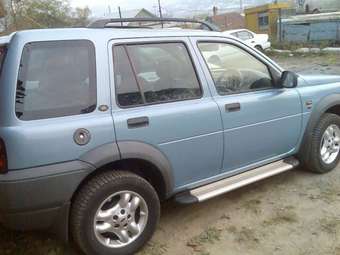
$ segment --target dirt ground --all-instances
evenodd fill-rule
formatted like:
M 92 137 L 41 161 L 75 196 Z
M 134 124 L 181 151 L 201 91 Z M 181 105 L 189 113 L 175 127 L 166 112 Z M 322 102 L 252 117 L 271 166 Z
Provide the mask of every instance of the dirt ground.
M 139 255 L 165 255 L 169 254 L 184 255 L 270 255 L 274 254 L 283 255 L 291 254 L 298 255 L 340 255 L 340 166 L 334 172 L 324 175 L 316 175 L 297 169 L 263 181 L 230 193 L 200 204 L 182 206 L 170 201 L 163 204 L 161 221 L 154 237 Z M 11 232 L 0 228 L 0 254 L 15 255 L 21 254 L 30 255 L 54 255 L 65 254 L 74 255 L 79 254 L 72 247 L 63 245 L 56 241 L 50 236 L 44 234 Z M 334 55 L 310 56 L 285 56 L 273 56 L 282 66 L 288 69 L 305 73 L 317 73 L 340 74 L 340 56 Z

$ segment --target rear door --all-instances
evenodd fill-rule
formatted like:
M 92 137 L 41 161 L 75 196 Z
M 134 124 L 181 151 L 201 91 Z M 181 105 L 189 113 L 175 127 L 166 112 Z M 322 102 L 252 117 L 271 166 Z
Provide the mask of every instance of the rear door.
M 113 111 L 113 115 L 118 143 L 124 141 L 137 141 L 151 145 L 163 153 L 171 163 L 174 177 L 174 184 L 176 188 L 216 175 L 220 173 L 223 155 L 223 137 L 221 120 L 218 107 L 211 96 L 201 70 L 195 68 L 195 58 L 188 39 L 183 38 L 163 39 L 116 40 L 111 43 L 109 49 L 113 54 L 113 76 L 115 92 Z

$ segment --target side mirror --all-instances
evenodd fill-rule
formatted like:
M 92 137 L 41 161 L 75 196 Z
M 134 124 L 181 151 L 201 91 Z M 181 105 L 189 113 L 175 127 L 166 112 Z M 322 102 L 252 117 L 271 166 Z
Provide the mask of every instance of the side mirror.
M 280 83 L 281 87 L 286 88 L 293 88 L 297 87 L 298 83 L 298 75 L 293 72 L 289 71 L 284 71 L 282 74 L 280 81 Z

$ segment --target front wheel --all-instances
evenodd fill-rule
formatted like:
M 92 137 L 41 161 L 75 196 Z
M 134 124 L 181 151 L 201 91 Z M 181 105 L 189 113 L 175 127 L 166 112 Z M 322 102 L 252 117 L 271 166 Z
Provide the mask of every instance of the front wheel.
M 264 50 L 261 45 L 256 45 L 255 48 L 260 51 L 263 52 L 264 52 Z
M 151 237 L 158 223 L 160 212 L 160 203 L 157 194 L 152 186 L 142 178 L 129 172 L 105 172 L 96 176 L 83 186 L 77 195 L 72 206 L 70 225 L 73 238 L 76 243 L 85 254 L 90 255 L 94 254 L 103 255 L 133 254 L 143 246 Z
M 305 163 L 307 169 L 314 172 L 319 173 L 326 173 L 334 169 L 337 165 L 340 159 L 340 117 L 334 114 L 326 113 L 321 118 L 318 124 L 314 129 L 309 143 L 311 146 L 309 152 L 310 155 L 307 155 L 308 160 Z

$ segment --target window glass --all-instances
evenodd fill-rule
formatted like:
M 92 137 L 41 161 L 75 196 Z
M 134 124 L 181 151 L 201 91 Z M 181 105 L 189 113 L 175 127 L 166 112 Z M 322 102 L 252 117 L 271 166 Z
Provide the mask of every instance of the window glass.
M 96 80 L 95 57 L 95 52 L 93 44 L 87 41 L 56 41 L 52 42 L 44 42 L 30 43 L 25 46 L 23 52 L 17 85 L 16 100 L 16 114 L 19 119 L 26 120 L 40 119 L 72 115 L 83 114 L 91 112 L 96 108 Z
M 5 46 L 1 46 L 0 49 L 0 75 L 2 71 L 2 68 L 5 58 L 7 51 L 7 47 Z
M 237 32 L 233 32 L 235 33 L 231 33 L 231 35 L 238 38 L 239 37 Z
M 240 38 L 242 40 L 248 40 L 252 38 L 251 34 L 249 32 L 245 31 L 240 31 L 242 32 L 238 32 L 238 38 Z
M 245 51 L 233 45 L 222 43 L 199 43 L 199 47 L 206 62 L 209 68 L 217 90 L 219 94 L 223 95 L 227 94 L 244 92 L 254 90 L 267 89 L 272 87 L 272 81 L 270 73 L 266 65 Z
M 143 101 L 141 93 L 138 87 L 137 78 L 134 74 L 127 54 L 127 50 L 125 46 L 118 46 L 114 48 L 114 56 L 115 76 L 116 92 L 118 96 L 118 101 L 121 106 L 130 106 L 143 104 Z
M 268 29 L 269 25 L 269 20 L 268 13 L 266 12 L 262 13 L 261 12 L 258 16 L 259 29 L 264 30 Z
M 115 78 L 119 104 L 122 106 L 131 106 L 141 104 L 148 104 L 198 98 L 202 94 L 197 76 L 186 47 L 181 43 L 165 43 L 161 44 L 154 44 L 134 45 L 116 46 L 114 50 Z

